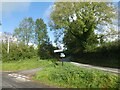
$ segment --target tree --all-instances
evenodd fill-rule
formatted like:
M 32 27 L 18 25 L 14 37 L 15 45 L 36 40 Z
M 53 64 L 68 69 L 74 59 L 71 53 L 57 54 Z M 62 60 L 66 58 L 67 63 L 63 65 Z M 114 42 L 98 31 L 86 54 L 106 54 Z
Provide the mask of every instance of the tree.
M 34 28 L 34 22 L 32 18 L 30 16 L 29 18 L 25 18 L 20 22 L 19 27 L 14 30 L 14 34 L 17 38 L 19 41 L 23 41 L 25 45 L 26 43 L 28 46 L 28 44 L 31 40 L 32 42 Z
M 50 24 L 51 29 L 55 30 L 57 33 L 59 30 L 63 30 L 64 36 L 63 40 L 66 45 L 69 51 L 70 49 L 71 51 L 71 53 L 76 52 L 76 53 L 83 52 L 86 48 L 87 47 L 91 45 L 96 46 L 94 45 L 98 43 L 97 36 L 94 31 L 95 30 L 99 28 L 99 26 L 105 25 L 112 24 L 112 21 L 115 16 L 115 9 L 112 3 L 102 2 L 68 2 L 64 2 L 60 3 L 56 2 L 57 3 L 54 3 L 53 9 L 50 16 L 50 21 L 49 26 Z
M 39 46 L 38 51 L 38 55 L 40 58 L 41 59 L 48 59 L 55 58 L 54 49 L 56 48 L 52 46 L 52 44 L 45 42 L 40 45 Z
M 36 43 L 39 45 L 47 41 L 48 43 L 49 41 L 49 39 L 47 33 L 47 26 L 41 18 L 39 19 L 37 19 L 35 23 L 35 35 Z

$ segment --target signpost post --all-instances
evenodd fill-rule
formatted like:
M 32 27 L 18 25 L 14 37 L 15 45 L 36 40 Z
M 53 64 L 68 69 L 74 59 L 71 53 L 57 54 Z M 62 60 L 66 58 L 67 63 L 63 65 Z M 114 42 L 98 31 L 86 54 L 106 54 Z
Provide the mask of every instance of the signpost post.
M 60 57 L 62 62 L 62 67 L 63 65 L 63 60 L 62 60 L 65 56 L 65 54 L 64 54 L 62 49 L 58 50 L 54 50 L 54 53 L 60 53 Z
M 65 54 L 64 53 L 60 53 L 60 55 L 62 62 L 62 67 L 63 65 L 63 60 L 62 60 L 65 56 Z

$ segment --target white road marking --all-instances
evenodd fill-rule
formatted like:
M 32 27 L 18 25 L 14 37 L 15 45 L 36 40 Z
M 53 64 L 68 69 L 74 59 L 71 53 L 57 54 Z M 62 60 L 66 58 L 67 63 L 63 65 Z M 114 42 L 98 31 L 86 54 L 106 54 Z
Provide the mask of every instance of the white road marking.
M 12 73 L 13 74 L 8 74 L 8 76 L 16 78 L 17 80 L 24 81 L 30 81 L 29 78 L 29 77 L 23 75 Z
M 20 77 L 23 75 L 18 75 Z
M 9 74 L 7 75 L 11 76 L 13 75 Z
M 28 78 L 30 77 L 24 76 L 21 77 L 29 79 Z

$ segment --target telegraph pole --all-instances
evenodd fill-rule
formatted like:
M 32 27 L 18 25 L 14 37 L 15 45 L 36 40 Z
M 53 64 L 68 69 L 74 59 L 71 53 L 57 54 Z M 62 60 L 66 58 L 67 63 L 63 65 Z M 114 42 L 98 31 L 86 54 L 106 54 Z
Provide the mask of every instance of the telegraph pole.
M 9 55 L 9 35 L 8 38 L 8 43 L 7 52 Z

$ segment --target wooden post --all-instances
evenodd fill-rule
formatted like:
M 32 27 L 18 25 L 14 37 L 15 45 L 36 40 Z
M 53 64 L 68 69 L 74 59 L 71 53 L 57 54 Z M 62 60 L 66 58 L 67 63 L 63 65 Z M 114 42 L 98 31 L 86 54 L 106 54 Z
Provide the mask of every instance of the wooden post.
M 63 60 L 62 62 L 62 67 L 63 65 Z
M 9 55 L 9 36 L 8 39 L 8 43 L 7 52 Z

